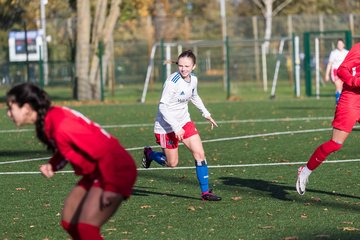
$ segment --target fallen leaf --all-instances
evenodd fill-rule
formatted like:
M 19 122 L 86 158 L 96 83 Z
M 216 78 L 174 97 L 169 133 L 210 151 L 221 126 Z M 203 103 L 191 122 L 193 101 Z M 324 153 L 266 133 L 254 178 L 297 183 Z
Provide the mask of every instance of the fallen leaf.
M 187 210 L 194 211 L 197 209 L 193 206 L 189 206 L 187 209 Z
M 351 227 L 342 227 L 342 230 L 345 231 L 360 231 L 360 229 L 359 228 Z
M 25 191 L 27 189 L 25 188 L 16 188 L 17 191 Z
M 320 234 L 321 235 L 316 235 L 316 238 L 326 238 L 330 239 L 332 237 L 330 235 Z
M 312 197 L 311 199 L 316 202 L 321 202 L 321 199 L 318 197 Z
M 237 196 L 235 197 L 231 197 L 231 199 L 235 201 L 242 200 L 242 197 L 241 196 Z
M 108 228 L 104 231 L 116 231 L 118 229 L 114 228 Z
M 290 237 L 286 237 L 281 240 L 298 240 L 299 238 L 295 236 L 288 236 Z
M 271 229 L 276 227 L 273 226 L 260 226 L 257 228 L 264 229 Z
M 151 208 L 151 206 L 149 205 L 143 205 L 139 208 L 144 209 Z

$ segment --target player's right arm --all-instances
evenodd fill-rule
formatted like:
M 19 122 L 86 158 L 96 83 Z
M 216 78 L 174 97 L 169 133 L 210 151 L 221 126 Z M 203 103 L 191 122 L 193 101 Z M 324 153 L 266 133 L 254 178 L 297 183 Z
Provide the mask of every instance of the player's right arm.
M 56 151 L 49 161 L 48 163 L 51 167 L 51 171 L 55 172 L 60 170 L 63 169 L 68 162 L 62 154 L 57 150 Z M 43 174 L 46 176 L 44 173 Z M 46 170 L 45 168 L 44 170 Z
M 342 63 L 337 70 L 337 74 L 342 81 L 348 85 L 354 87 L 360 87 L 360 73 L 355 74 L 355 77 L 353 74 L 353 68 L 355 67 L 359 67 L 360 65 L 360 43 L 358 43 L 351 48 L 346 57 Z

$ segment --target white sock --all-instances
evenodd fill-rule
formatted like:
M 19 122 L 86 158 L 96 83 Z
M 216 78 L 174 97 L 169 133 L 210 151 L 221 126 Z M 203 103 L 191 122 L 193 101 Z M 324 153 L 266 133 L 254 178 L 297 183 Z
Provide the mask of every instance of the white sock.
M 304 167 L 302 170 L 301 174 L 302 174 L 308 177 L 312 172 L 313 171 L 307 168 L 309 167 L 305 166 Z

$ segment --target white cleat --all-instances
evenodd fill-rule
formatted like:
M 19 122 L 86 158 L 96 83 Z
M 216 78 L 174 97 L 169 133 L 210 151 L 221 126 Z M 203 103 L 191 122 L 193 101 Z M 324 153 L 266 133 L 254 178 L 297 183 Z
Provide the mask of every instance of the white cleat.
M 304 170 L 304 166 L 300 166 L 298 170 L 298 176 L 296 184 L 296 188 L 297 192 L 301 195 L 303 195 L 305 194 L 306 186 L 307 182 L 308 184 L 308 180 L 309 174 L 306 174 Z

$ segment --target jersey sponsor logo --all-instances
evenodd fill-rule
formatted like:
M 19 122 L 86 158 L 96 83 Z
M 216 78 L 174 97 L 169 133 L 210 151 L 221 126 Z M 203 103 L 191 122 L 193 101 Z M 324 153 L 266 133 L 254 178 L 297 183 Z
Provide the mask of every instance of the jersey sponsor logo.
M 181 103 L 188 102 L 189 99 L 178 99 L 178 103 Z

